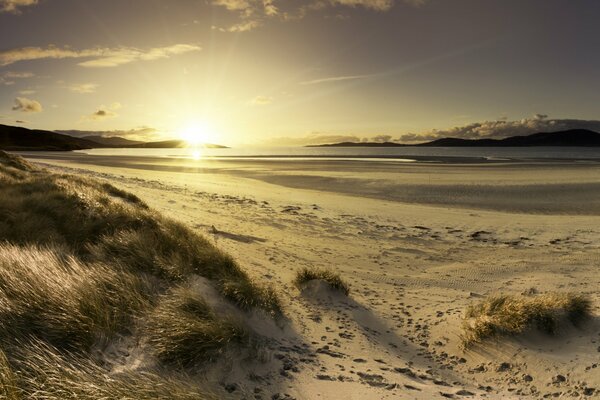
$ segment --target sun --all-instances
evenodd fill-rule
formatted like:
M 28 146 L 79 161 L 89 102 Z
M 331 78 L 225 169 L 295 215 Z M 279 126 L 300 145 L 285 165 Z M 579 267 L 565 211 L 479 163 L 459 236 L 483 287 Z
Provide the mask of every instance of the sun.
M 204 121 L 190 121 L 184 125 L 179 131 L 179 135 L 181 139 L 185 141 L 192 147 L 198 147 L 208 143 L 212 143 L 216 138 L 216 132 L 212 126 L 208 122 Z

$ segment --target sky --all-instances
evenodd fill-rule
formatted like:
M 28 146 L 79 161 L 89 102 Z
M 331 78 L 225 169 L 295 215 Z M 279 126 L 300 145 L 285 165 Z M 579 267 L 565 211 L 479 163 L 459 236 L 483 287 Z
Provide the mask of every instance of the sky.
M 147 140 L 198 136 L 203 140 L 226 145 L 301 145 L 347 140 L 364 140 L 413 142 L 448 135 L 467 137 L 499 137 L 542 130 L 582 127 L 600 129 L 600 0 L 587 0 L 0 0 L 0 124 L 64 131 L 83 136 L 90 132 Z

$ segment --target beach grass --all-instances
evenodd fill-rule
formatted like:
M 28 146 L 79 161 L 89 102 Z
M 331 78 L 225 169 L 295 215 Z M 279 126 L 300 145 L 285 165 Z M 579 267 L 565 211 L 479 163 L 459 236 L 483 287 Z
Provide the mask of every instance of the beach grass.
M 188 367 L 203 363 L 207 360 L 213 360 L 222 355 L 224 350 L 233 344 L 240 345 L 249 342 L 249 334 L 242 323 L 231 318 L 218 317 L 199 292 L 180 286 L 164 297 L 148 318 L 146 331 L 149 342 L 159 359 L 168 364 L 180 367 Z
M 239 317 L 240 313 L 256 309 L 273 316 L 281 315 L 280 302 L 274 290 L 251 279 L 234 259 L 188 228 L 153 211 L 139 198 L 107 183 L 72 175 L 54 174 L 36 167 L 15 156 L 0 151 L 0 312 L 0 399 L 203 399 L 212 397 L 191 389 L 184 381 L 170 380 L 156 374 L 151 368 L 191 368 L 213 361 L 231 346 L 246 346 L 254 334 Z M 129 336 L 159 363 L 149 368 L 114 375 L 101 350 Z M 236 319 L 226 313 L 215 313 L 204 299 L 202 294 L 189 283 L 199 277 L 205 279 L 223 303 L 236 310 Z
M 329 287 L 346 295 L 350 293 L 349 285 L 343 280 L 339 273 L 324 269 L 316 268 L 303 268 L 298 271 L 297 272 L 293 283 L 300 288 L 310 281 L 319 280 L 326 282 Z
M 532 329 L 536 329 L 550 335 L 556 334 L 566 322 L 577 326 L 590 317 L 592 305 L 591 300 L 585 295 L 570 293 L 551 292 L 532 296 L 520 295 L 503 295 L 491 296 L 476 304 L 472 305 L 467 309 L 463 325 L 464 331 L 462 338 L 465 348 L 486 339 L 501 336 L 514 336 Z

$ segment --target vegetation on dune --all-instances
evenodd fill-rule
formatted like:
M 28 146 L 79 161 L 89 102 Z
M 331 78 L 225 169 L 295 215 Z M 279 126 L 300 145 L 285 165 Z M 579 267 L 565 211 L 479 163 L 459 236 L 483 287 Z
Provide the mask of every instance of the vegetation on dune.
M 20 347 L 14 350 L 15 360 L 11 364 L 0 350 L 0 398 L 10 400 L 89 400 L 108 399 L 131 400 L 210 400 L 218 398 L 210 393 L 203 393 L 186 381 L 186 377 L 170 374 L 165 371 L 161 373 L 128 371 L 111 373 L 88 358 L 80 355 L 61 351 L 43 342 L 35 340 L 29 342 L 21 343 Z
M 73 350 L 89 350 L 94 343 L 115 333 L 126 331 L 131 326 L 133 314 L 138 314 L 149 306 L 149 285 L 141 278 L 122 270 L 118 267 L 99 264 L 86 264 L 69 255 L 53 250 L 4 244 L 0 246 L 0 344 L 14 345 L 14 341 L 29 336 L 35 336 L 61 348 Z
M 137 197 L 106 183 L 74 176 L 54 174 L 36 168 L 20 158 L 0 151 L 0 399 L 15 399 L 201 399 L 206 398 L 182 383 L 145 372 L 136 371 L 112 375 L 98 351 L 118 336 L 133 335 L 136 342 L 144 343 L 164 366 L 192 367 L 214 359 L 232 345 L 242 346 L 249 342 L 252 335 L 243 323 L 222 314 L 215 314 L 197 291 L 192 290 L 188 283 L 198 276 L 205 277 L 221 296 L 243 310 L 259 308 L 274 316 L 281 312 L 278 298 L 270 288 L 256 284 L 232 258 L 186 227 L 151 210 Z
M 333 289 L 348 295 L 350 291 L 349 285 L 343 280 L 339 274 L 328 270 L 316 268 L 303 268 L 297 272 L 294 281 L 295 285 L 300 288 L 307 283 L 314 280 L 321 280 L 325 282 Z
M 199 293 L 188 288 L 180 287 L 165 296 L 148 319 L 146 328 L 149 340 L 159 359 L 168 364 L 186 367 L 193 366 L 208 359 L 214 359 L 219 356 L 228 345 L 235 344 L 247 343 L 250 336 L 242 324 L 231 319 L 226 319 L 218 317 Z
M 5 153 L 0 152 L 0 215 L 4 216 L 0 222 L 0 240 L 22 245 L 30 244 L 39 245 L 62 246 L 84 260 L 91 262 L 104 262 L 121 265 L 134 271 L 148 273 L 173 282 L 183 280 L 191 274 L 197 274 L 215 282 L 222 294 L 244 308 L 259 307 L 273 313 L 279 312 L 279 305 L 272 293 L 253 282 L 231 257 L 223 253 L 205 239 L 181 224 L 163 217 L 152 211 L 138 198 L 106 183 L 69 175 L 56 175 L 33 169 L 28 163 Z
M 488 338 L 499 336 L 513 336 L 534 328 L 548 334 L 555 334 L 559 329 L 562 323 L 567 321 L 576 326 L 591 316 L 591 300 L 586 296 L 570 293 L 560 293 L 552 292 L 534 296 L 514 295 L 501 295 L 488 298 L 477 304 L 470 306 L 467 310 L 464 323 L 463 345 L 467 347 Z

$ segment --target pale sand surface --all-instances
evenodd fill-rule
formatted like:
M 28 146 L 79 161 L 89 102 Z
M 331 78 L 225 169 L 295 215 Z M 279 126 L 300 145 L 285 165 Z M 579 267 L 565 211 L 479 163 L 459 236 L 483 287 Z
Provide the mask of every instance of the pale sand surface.
M 95 176 L 136 194 L 154 208 L 185 223 L 215 241 L 218 246 L 231 254 L 254 276 L 278 287 L 289 321 L 282 330 L 264 327 L 265 333 L 274 339 L 264 353 L 263 360 L 225 361 L 209 376 L 224 384 L 236 383 L 233 398 L 291 398 L 304 399 L 465 398 L 468 393 L 493 399 L 549 396 L 575 398 L 591 393 L 600 396 L 600 319 L 596 317 L 581 328 L 569 328 L 552 337 L 534 333 L 513 339 L 494 342 L 466 351 L 460 350 L 461 316 L 466 306 L 486 295 L 498 293 L 518 294 L 533 288 L 540 292 L 555 290 L 589 294 L 594 302 L 594 315 L 600 315 L 600 170 L 598 164 L 532 163 L 399 165 L 395 163 L 249 161 L 163 162 L 141 159 L 38 154 L 32 159 L 54 170 Z M 295 271 L 307 265 L 337 270 L 352 285 L 349 299 L 320 292 L 318 296 L 303 296 L 291 283 Z M 562 374 L 567 381 L 554 384 L 552 378 Z M 497 372 L 499 364 L 511 363 L 505 371 Z

